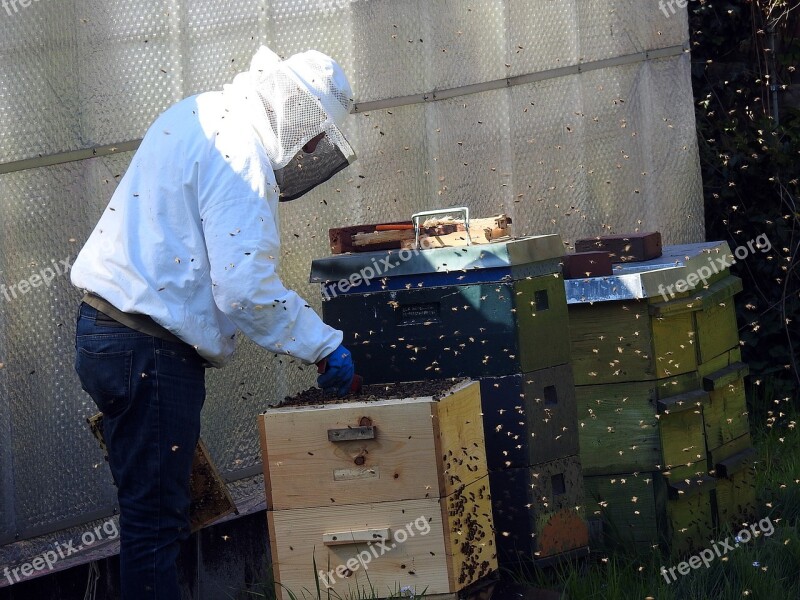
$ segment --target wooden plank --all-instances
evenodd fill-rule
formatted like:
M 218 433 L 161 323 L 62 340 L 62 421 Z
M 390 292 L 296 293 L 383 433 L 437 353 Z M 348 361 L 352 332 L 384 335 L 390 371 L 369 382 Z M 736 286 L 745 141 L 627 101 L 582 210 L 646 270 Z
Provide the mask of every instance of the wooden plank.
M 659 399 L 657 402 L 657 406 L 659 414 L 666 414 L 666 415 L 689 410 L 693 411 L 702 410 L 703 405 L 710 401 L 710 397 L 708 392 L 701 390 L 693 390 L 686 393 Z
M 439 466 L 432 422 L 435 412 L 435 401 L 431 398 L 392 400 L 270 409 L 260 417 L 265 467 L 268 471 L 267 507 L 274 510 L 421 498 L 439 498 Z M 366 416 L 378 432 L 374 439 L 332 443 L 328 441 L 328 430 L 358 426 Z M 346 470 L 352 473 L 352 477 L 343 476 Z
M 516 334 L 520 351 L 521 371 L 526 373 L 553 366 L 568 363 L 570 359 L 569 316 L 563 279 L 556 274 L 522 280 L 515 282 L 513 293 L 514 311 L 517 323 Z
M 569 305 L 569 326 L 573 369 L 576 385 L 588 385 L 629 381 L 643 381 L 656 379 L 656 372 L 653 357 L 651 330 L 646 304 L 640 301 L 599 303 L 592 305 Z
M 748 449 L 752 448 L 752 442 L 750 434 L 748 434 L 738 437 L 727 443 L 715 448 L 710 449 L 708 453 L 708 467 L 712 475 L 723 477 L 725 476 L 716 473 L 716 466 L 726 460 Z
M 577 457 L 568 457 L 522 469 L 511 469 L 490 473 L 493 515 L 497 533 L 496 539 L 500 564 L 508 566 L 518 564 L 520 560 L 529 560 L 562 553 L 588 545 L 588 528 L 585 521 L 583 509 L 584 496 L 580 462 Z
M 722 390 L 729 386 L 734 385 L 743 378 L 749 374 L 749 366 L 744 363 L 734 363 L 721 370 L 708 375 L 703 378 L 703 388 L 708 391 Z
M 735 473 L 757 462 L 758 454 L 754 448 L 746 448 L 740 452 L 720 461 L 715 464 L 715 471 L 717 476 L 721 478 L 729 478 Z
M 268 511 L 273 568 L 275 573 L 277 598 L 288 600 L 287 589 L 302 598 L 303 591 L 316 598 L 316 585 L 322 571 L 324 576 L 320 581 L 320 589 L 343 597 L 362 589 L 375 589 L 379 595 L 388 596 L 407 584 L 419 595 L 425 588 L 429 594 L 452 593 L 448 569 L 449 561 L 439 498 Z M 335 531 L 364 530 L 373 528 L 388 528 L 393 539 L 387 544 L 360 544 L 328 546 L 323 545 L 323 534 Z M 364 568 L 358 559 L 360 555 L 368 568 Z M 314 573 L 314 562 L 318 572 Z
M 329 229 L 329 241 L 332 254 L 340 254 L 357 251 L 358 249 L 353 243 L 353 235 L 360 233 L 367 233 L 374 232 L 379 224 L 366 224 L 336 228 Z M 380 247 L 374 247 L 370 250 L 379 250 L 399 249 L 401 245 L 397 242 L 389 242 Z M 410 220 L 409 222 L 400 222 L 392 224 L 404 225 L 411 224 Z
M 450 496 L 465 485 L 486 477 L 488 472 L 481 404 L 480 386 L 478 382 L 471 382 L 458 388 L 435 404 L 433 422 L 436 450 L 436 455 L 442 467 L 439 488 L 441 496 Z
M 649 260 L 662 256 L 662 242 L 660 232 L 647 232 L 643 233 L 624 234 L 601 236 L 576 240 L 575 245 L 576 252 L 602 251 L 609 252 L 612 262 L 616 263 L 625 262 L 636 262 Z
M 669 499 L 674 500 L 690 498 L 703 493 L 709 492 L 715 488 L 717 480 L 713 477 L 705 475 L 700 475 L 689 478 L 678 479 L 673 476 L 665 476 L 667 480 Z
M 416 239 L 414 230 L 387 230 L 385 231 L 359 232 L 352 235 L 353 251 L 373 250 L 378 245 L 390 243 L 396 243 L 397 247 L 400 247 L 400 242 Z
M 441 499 L 442 520 L 445 539 L 445 548 L 448 558 L 448 573 L 451 590 L 460 590 L 497 570 L 498 566 L 489 477 L 487 473 L 480 479 L 466 486 L 461 486 L 448 496 Z
M 642 546 L 658 545 L 667 528 L 666 496 L 660 497 L 656 479 L 658 474 L 642 472 L 616 475 L 590 476 L 585 477 L 587 515 L 602 518 L 605 546 L 623 546 L 631 544 Z
M 698 365 L 698 373 L 701 378 L 722 370 L 731 365 L 736 363 L 741 362 L 741 350 L 739 346 L 736 347 L 728 351 L 724 352 L 720 355 Z
M 707 469 L 707 460 L 705 440 L 705 432 L 702 407 L 698 407 L 694 410 L 684 411 L 661 415 L 659 419 L 659 434 L 661 446 L 660 458 L 661 464 L 660 470 L 669 472 L 672 478 L 693 478 L 699 473 L 705 473 Z
M 691 313 L 685 313 L 661 318 L 652 318 L 651 326 L 656 377 L 662 378 L 695 371 L 697 367 L 696 334 Z
M 613 273 L 613 267 L 609 253 L 604 251 L 594 251 L 590 252 L 578 252 L 564 255 L 563 270 L 564 279 L 578 279 L 603 276 L 611 276 Z
M 660 297 L 655 297 L 651 302 L 649 308 L 650 314 L 656 317 L 705 310 L 723 303 L 728 303 L 732 301 L 733 296 L 743 290 L 742 279 L 731 275 L 726 271 L 726 275 L 721 279 L 705 288 L 701 288 L 689 293 L 689 297 L 662 302 L 653 301 Z
M 739 335 L 733 298 L 729 298 L 726 302 L 712 306 L 705 310 L 694 313 L 695 325 L 697 339 L 698 359 L 701 363 L 706 362 L 723 353 L 739 346 Z

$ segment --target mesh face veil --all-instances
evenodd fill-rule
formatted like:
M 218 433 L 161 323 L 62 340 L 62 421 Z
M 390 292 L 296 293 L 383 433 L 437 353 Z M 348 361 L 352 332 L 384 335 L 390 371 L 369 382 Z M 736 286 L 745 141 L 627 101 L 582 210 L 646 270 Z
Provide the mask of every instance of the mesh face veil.
M 355 155 L 339 128 L 352 107 L 352 91 L 345 75 L 340 66 L 330 57 L 313 50 L 297 54 L 284 61 L 263 45 L 253 58 L 249 72 L 241 74 L 234 80 L 234 86 L 245 85 L 254 91 L 264 110 L 257 115 L 255 126 L 274 169 L 281 202 L 298 198 L 346 167 L 355 160 Z M 320 133 L 326 133 L 312 154 L 306 154 L 301 148 Z

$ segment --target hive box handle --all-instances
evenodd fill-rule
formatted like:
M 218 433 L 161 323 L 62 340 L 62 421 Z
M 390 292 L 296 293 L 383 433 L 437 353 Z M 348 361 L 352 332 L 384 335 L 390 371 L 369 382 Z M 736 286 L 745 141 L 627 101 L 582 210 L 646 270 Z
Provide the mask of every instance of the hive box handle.
M 323 534 L 323 544 L 327 546 L 347 545 L 361 543 L 376 542 L 390 539 L 390 531 L 388 527 L 383 529 L 372 529 L 331 533 Z
M 361 440 L 368 440 L 375 439 L 376 435 L 376 428 L 373 426 L 362 426 L 358 427 L 352 427 L 337 429 L 329 429 L 327 432 L 329 442 L 337 442 Z

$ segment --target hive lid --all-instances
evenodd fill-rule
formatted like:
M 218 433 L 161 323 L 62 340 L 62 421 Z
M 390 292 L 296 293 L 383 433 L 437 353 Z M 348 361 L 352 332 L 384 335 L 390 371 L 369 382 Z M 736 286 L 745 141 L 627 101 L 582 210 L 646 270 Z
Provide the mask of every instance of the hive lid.
M 668 246 L 664 246 L 662 256 L 648 261 L 615 264 L 613 276 L 565 280 L 566 295 L 568 304 L 578 304 L 598 302 L 653 298 L 669 294 L 668 288 L 686 280 L 691 274 L 698 274 L 701 268 L 710 268 L 713 274 L 726 270 L 735 260 L 727 242 L 718 241 Z M 695 286 L 687 285 L 688 290 L 702 288 L 704 284 L 701 280 Z
M 469 246 L 438 248 L 414 251 L 410 250 L 379 251 L 340 255 L 317 259 L 312 262 L 310 282 L 321 283 L 349 280 L 353 275 L 370 274 L 370 279 L 385 278 L 486 269 L 507 268 L 562 258 L 564 254 L 564 246 L 560 235 L 552 234 L 520 238 L 501 242 Z

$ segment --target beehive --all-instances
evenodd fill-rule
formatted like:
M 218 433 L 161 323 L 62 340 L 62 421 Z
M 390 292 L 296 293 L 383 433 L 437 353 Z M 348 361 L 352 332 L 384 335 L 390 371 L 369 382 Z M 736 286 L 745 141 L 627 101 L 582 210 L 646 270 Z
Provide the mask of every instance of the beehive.
M 454 593 L 496 569 L 496 555 L 478 382 L 384 386 L 367 386 L 363 395 L 369 399 L 316 405 L 295 405 L 271 409 L 259 417 L 272 552 L 277 595 L 285 597 L 284 588 L 300 594 L 303 589 L 316 590 L 314 567 L 328 574 L 318 582 L 323 587 L 343 596 L 367 585 L 383 592 L 408 586 L 419 594 L 426 588 L 429 594 Z M 359 555 L 366 557 L 373 553 L 367 567 L 353 568 Z M 408 395 L 410 390 L 429 389 L 431 395 Z
M 337 256 L 315 260 L 312 265 L 312 280 L 323 284 L 323 317 L 326 323 L 344 332 L 344 345 L 351 351 L 356 364 L 370 365 L 379 361 L 382 368 L 365 370 L 364 376 L 367 383 L 467 376 L 475 378 L 525 373 L 569 362 L 568 315 L 559 264 L 564 249 L 559 236 L 551 235 L 478 246 L 395 252 L 389 251 Z M 364 273 L 379 274 L 354 286 L 341 283 Z M 377 269 L 388 260 L 394 267 Z
M 558 235 L 531 237 L 470 247 L 428 249 L 417 253 L 377 252 L 339 256 L 313 261 L 312 280 L 323 284 L 323 315 L 325 322 L 344 331 L 344 345 L 351 349 L 357 367 L 370 382 L 395 382 L 451 376 L 467 376 L 480 380 L 488 468 L 494 479 L 493 498 L 517 493 L 516 478 L 493 475 L 508 469 L 533 469 L 563 459 L 578 462 L 578 427 L 573 378 L 569 358 L 568 312 L 560 266 L 563 256 L 563 243 Z M 530 540 L 539 536 L 536 507 L 530 503 L 520 506 L 514 534 Z M 559 541 L 564 552 L 571 543 L 585 543 L 587 528 L 576 513 L 572 519 L 572 534 Z M 515 539 L 498 535 L 498 556 L 518 562 L 521 555 Z M 384 264 L 388 259 L 393 266 L 367 283 L 357 279 L 375 264 Z M 538 559 L 541 553 L 529 542 L 527 559 Z M 357 286 L 341 285 L 352 277 Z M 581 489 L 573 489 L 576 499 Z
M 713 528 L 712 495 L 717 483 L 715 478 L 705 475 L 682 479 L 673 478 L 656 471 L 594 476 L 585 477 L 586 495 L 586 509 L 589 516 L 602 519 L 605 534 L 599 545 L 612 545 L 650 547 L 659 546 L 677 556 L 707 545 Z
M 626 504 L 616 501 L 616 507 L 598 513 L 616 522 L 606 522 L 605 532 L 635 530 L 641 544 L 670 543 L 683 549 L 711 534 L 714 523 L 721 524 L 736 511 L 726 499 L 727 482 L 722 482 L 722 503 L 715 503 L 715 471 L 709 469 L 710 453 L 749 432 L 743 382 L 748 369 L 741 361 L 733 297 L 741 288 L 741 281 L 717 265 L 730 263 L 730 250 L 724 242 L 665 247 L 660 259 L 614 265 L 614 276 L 566 281 L 580 437 L 581 456 L 588 494 L 614 494 L 616 489 L 608 481 L 631 481 L 631 473 L 659 473 L 651 495 L 659 526 L 641 528 L 638 513 L 618 508 Z M 703 483 L 677 492 L 671 503 L 659 500 L 686 481 Z M 699 283 L 693 290 L 679 283 L 693 278 Z M 722 519 L 714 510 L 715 506 L 728 506 Z M 686 525 L 689 512 L 696 517 L 691 528 Z M 696 277 L 698 272 L 705 274 L 704 284 Z
M 518 564 L 533 557 L 540 561 L 588 547 L 588 530 L 585 523 L 583 484 L 579 457 L 573 456 L 530 467 L 495 471 L 490 474 L 490 481 L 495 492 L 493 498 L 495 525 L 497 529 L 498 550 L 502 564 Z

